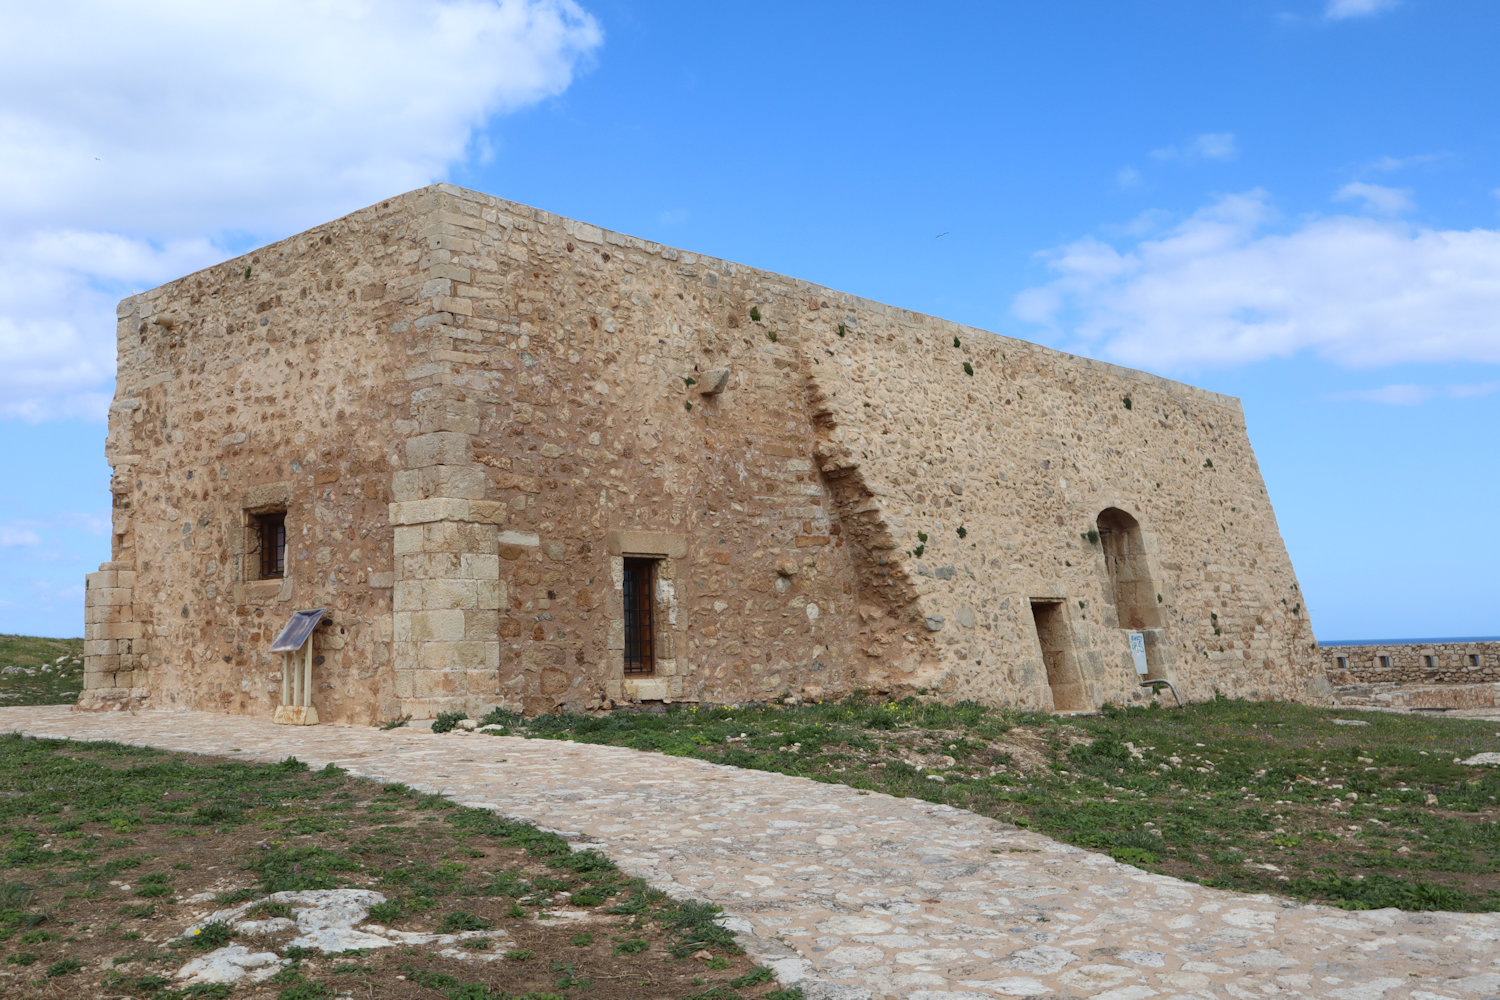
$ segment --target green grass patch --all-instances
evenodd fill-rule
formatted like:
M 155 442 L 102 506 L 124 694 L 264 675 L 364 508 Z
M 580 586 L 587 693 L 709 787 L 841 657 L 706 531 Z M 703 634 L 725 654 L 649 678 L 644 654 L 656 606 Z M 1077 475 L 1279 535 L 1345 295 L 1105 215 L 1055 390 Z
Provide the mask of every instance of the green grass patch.
M 958 806 L 1110 855 L 1121 862 L 1227 889 L 1278 893 L 1350 908 L 1393 906 L 1422 910 L 1500 910 L 1500 768 L 1462 766 L 1457 760 L 1494 747 L 1494 723 L 1220 698 L 1178 709 L 1108 707 L 1097 716 L 1068 718 L 974 705 L 854 698 L 838 702 L 710 708 L 673 706 L 663 713 L 617 712 L 601 716 L 556 714 L 525 720 L 499 710 L 484 718 L 516 735 L 611 744 L 810 778 Z
M 83 685 L 83 639 L 60 639 L 0 634 L 0 706 L 70 704 L 76 701 Z
M 521 822 L 399 785 L 381 785 L 295 759 L 257 765 L 112 744 L 32 739 L 0 735 L 0 942 L 0 992 L 13 987 L 45 995 L 116 995 L 168 1000 L 231 995 L 215 987 L 177 987 L 174 972 L 193 957 L 238 941 L 231 925 L 216 921 L 192 929 L 205 907 L 185 900 L 211 892 L 215 907 L 247 903 L 250 919 L 296 918 L 296 905 L 265 898 L 274 892 L 355 887 L 380 891 L 388 900 L 370 910 L 369 921 L 421 932 L 466 934 L 465 949 L 506 955 L 511 961 L 468 962 L 419 949 L 379 949 L 350 959 L 287 946 L 293 931 L 274 931 L 252 943 L 290 960 L 256 996 L 310 998 L 346 993 L 399 994 L 413 982 L 441 984 L 432 997 L 585 997 L 591 984 L 615 980 L 624 966 L 646 995 L 686 997 L 699 964 L 673 959 L 684 948 L 706 948 L 725 962 L 724 979 L 747 974 L 751 966 L 705 904 L 671 900 L 620 872 L 607 856 Z M 586 936 L 571 921 L 547 919 L 562 908 L 595 910 Z M 645 944 L 615 954 L 611 944 L 623 941 Z M 765 995 L 757 988 L 737 992 L 746 998 Z

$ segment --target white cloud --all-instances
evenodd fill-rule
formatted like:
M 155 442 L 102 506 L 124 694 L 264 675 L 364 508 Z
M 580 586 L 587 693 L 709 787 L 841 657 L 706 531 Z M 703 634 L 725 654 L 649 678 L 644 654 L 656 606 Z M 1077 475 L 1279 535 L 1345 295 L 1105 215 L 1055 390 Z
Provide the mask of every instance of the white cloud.
M 0 177 L 0 316 L 0 415 L 43 416 L 97 411 L 113 367 L 115 299 L 212 262 L 254 241 L 274 239 L 444 176 L 449 166 L 485 152 L 477 131 L 493 116 L 561 94 L 603 38 L 597 23 L 571 0 L 445 0 L 417 5 L 391 0 L 274 0 L 253 4 L 208 4 L 177 0 L 107 5 L 65 2 L 8 6 L 0 48 Z
M 1453 384 L 1442 386 L 1427 386 L 1411 384 L 1395 384 L 1367 390 L 1355 390 L 1334 394 L 1331 398 L 1342 400 L 1357 400 L 1389 405 L 1417 405 L 1434 398 L 1468 399 L 1488 395 L 1500 390 L 1500 382 Z
M 1180 160 L 1190 162 L 1206 160 L 1233 160 L 1238 154 L 1237 142 L 1233 133 L 1223 132 L 1221 133 L 1204 133 L 1182 144 L 1160 148 L 1150 152 L 1153 158 L 1164 161 Z
M 1416 154 L 1405 157 L 1384 156 L 1369 165 L 1368 169 L 1380 172 L 1394 172 L 1417 166 L 1441 161 L 1448 158 L 1449 154 L 1445 153 L 1429 153 L 1427 154 Z
M 1399 215 L 1411 211 L 1414 207 L 1409 190 L 1389 187 L 1361 182 L 1351 182 L 1339 189 L 1334 196 L 1335 200 L 1345 201 L 1354 200 L 1362 201 L 1366 210 L 1388 215 Z
M 33 530 L 15 525 L 8 525 L 0 524 L 0 549 L 24 547 L 35 547 L 41 544 L 41 537 Z
M 1116 181 L 1119 187 L 1123 189 L 1129 189 L 1138 186 L 1142 179 L 1140 172 L 1136 168 L 1127 165 L 1121 168 L 1116 175 Z
M 1278 216 L 1267 193 L 1257 190 L 1220 199 L 1159 234 L 1112 244 L 1091 236 L 1043 254 L 1055 278 L 1016 297 L 1012 312 L 1021 320 L 1042 326 L 1063 346 L 1136 366 L 1173 370 L 1253 362 L 1308 351 L 1343 365 L 1370 366 L 1403 362 L 1500 362 L 1500 336 L 1493 318 L 1500 313 L 1500 232 L 1493 230 L 1435 230 L 1397 221 L 1338 215 L 1277 228 Z
M 1410 384 L 1395 384 L 1368 390 L 1356 390 L 1335 394 L 1332 398 L 1346 400 L 1356 400 L 1389 405 L 1401 405 L 1408 406 L 1420 404 L 1435 395 L 1437 390 L 1433 387 Z
M 1396 7 L 1401 0 L 1328 0 L 1325 9 L 1324 16 L 1332 21 L 1373 15 Z

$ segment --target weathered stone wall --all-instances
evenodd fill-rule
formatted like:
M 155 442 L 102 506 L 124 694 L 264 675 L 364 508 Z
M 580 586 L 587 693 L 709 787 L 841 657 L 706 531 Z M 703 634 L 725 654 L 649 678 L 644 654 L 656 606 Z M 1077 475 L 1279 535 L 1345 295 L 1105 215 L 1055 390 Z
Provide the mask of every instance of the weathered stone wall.
M 421 348 L 428 363 L 412 367 L 413 385 L 442 404 L 408 444 L 408 467 L 395 480 L 397 685 L 404 710 L 423 713 L 499 702 L 532 712 L 634 697 L 728 701 L 771 697 L 787 691 L 848 691 L 875 673 L 911 674 L 932 641 L 855 585 L 867 554 L 856 531 L 847 533 L 813 458 L 814 422 L 805 403 L 805 365 L 795 337 L 774 343 L 749 312 L 770 281 L 792 297 L 796 283 L 618 235 L 458 189 L 444 188 L 450 200 L 436 219 L 443 243 L 424 256 L 436 296 Z M 660 555 L 658 594 L 665 620 L 657 632 L 657 677 L 627 681 L 622 674 L 621 572 L 624 555 Z M 704 395 L 701 380 L 713 369 L 729 369 L 723 392 Z M 470 598 L 465 564 L 483 571 Z M 407 576 L 424 592 L 404 600 Z
M 822 448 L 843 463 L 857 463 L 879 499 L 903 569 L 917 582 L 923 619 L 942 621 L 937 637 L 953 695 L 1050 707 L 1029 602 L 1039 598 L 1061 601 L 1092 702 L 1129 700 L 1138 687 L 1097 534 L 1099 513 L 1115 507 L 1139 521 L 1155 608 L 1152 675 L 1171 677 L 1185 697 L 1208 698 L 1214 691 L 1263 698 L 1311 698 L 1317 681 L 1308 616 L 1235 400 L 1145 375 L 910 313 L 850 301 L 831 316 L 804 315 L 801 326 L 833 426 Z
M 1322 661 L 1330 681 L 1335 684 L 1406 683 L 1419 684 L 1474 684 L 1500 682 L 1500 641 L 1419 643 L 1320 646 Z
M 128 679 L 119 645 L 93 648 L 97 690 L 135 688 L 158 702 L 269 713 L 271 663 L 262 650 L 292 608 L 331 605 L 334 626 L 320 637 L 315 703 L 324 719 L 367 719 L 505 704 L 531 712 L 636 699 L 739 700 L 875 688 L 1038 706 L 1141 698 L 1122 624 L 1145 631 L 1152 675 L 1173 679 L 1186 696 L 1317 697 L 1320 677 L 1307 616 L 1234 400 L 440 185 L 409 194 L 123 304 L 120 386 L 110 444 L 120 510 L 113 587 L 98 586 L 97 612 L 139 629 Z M 282 490 L 297 543 L 287 584 L 244 584 L 234 541 L 266 489 Z M 657 676 L 623 677 L 622 570 L 627 556 L 657 558 Z M 1065 656 L 1050 683 L 1031 603 L 1036 600 Z
M 113 560 L 88 582 L 84 708 L 148 699 L 150 705 L 269 715 L 279 701 L 280 663 L 266 648 L 296 608 L 327 607 L 330 614 L 316 636 L 316 702 L 326 718 L 373 720 L 383 694 L 389 700 L 392 558 L 387 509 L 390 477 L 401 447 L 391 428 L 409 409 L 403 383 L 407 345 L 388 328 L 419 302 L 414 241 L 432 196 L 413 193 L 124 301 L 119 310 L 117 388 L 107 443 L 115 508 Z M 260 580 L 247 521 L 249 511 L 279 507 L 287 510 L 287 573 L 281 580 Z

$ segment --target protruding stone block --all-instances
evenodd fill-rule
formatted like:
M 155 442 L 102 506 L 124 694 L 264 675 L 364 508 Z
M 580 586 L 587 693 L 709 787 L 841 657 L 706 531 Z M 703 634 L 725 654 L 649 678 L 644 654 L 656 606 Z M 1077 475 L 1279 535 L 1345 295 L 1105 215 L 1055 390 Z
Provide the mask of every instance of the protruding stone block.
M 700 394 L 707 396 L 719 394 L 727 388 L 732 371 L 726 367 L 713 369 L 704 372 L 698 380 Z

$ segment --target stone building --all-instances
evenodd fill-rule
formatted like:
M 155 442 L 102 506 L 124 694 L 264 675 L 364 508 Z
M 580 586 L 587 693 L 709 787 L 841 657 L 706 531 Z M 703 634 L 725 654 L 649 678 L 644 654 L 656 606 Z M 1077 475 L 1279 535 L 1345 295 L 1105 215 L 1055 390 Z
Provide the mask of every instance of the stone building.
M 122 302 L 118 328 L 119 375 L 106 449 L 113 471 L 113 559 L 88 579 L 85 708 L 133 704 L 270 715 L 286 694 L 271 641 L 297 609 L 327 609 L 313 636 L 311 702 L 323 719 L 358 722 L 505 705 L 532 713 L 637 701 L 729 702 L 874 690 L 1062 710 L 1143 699 L 1128 637 L 1142 634 L 1150 676 L 1172 679 L 1182 694 L 1317 699 L 1325 689 L 1306 610 L 1235 399 L 598 228 L 444 184 L 406 194 Z

